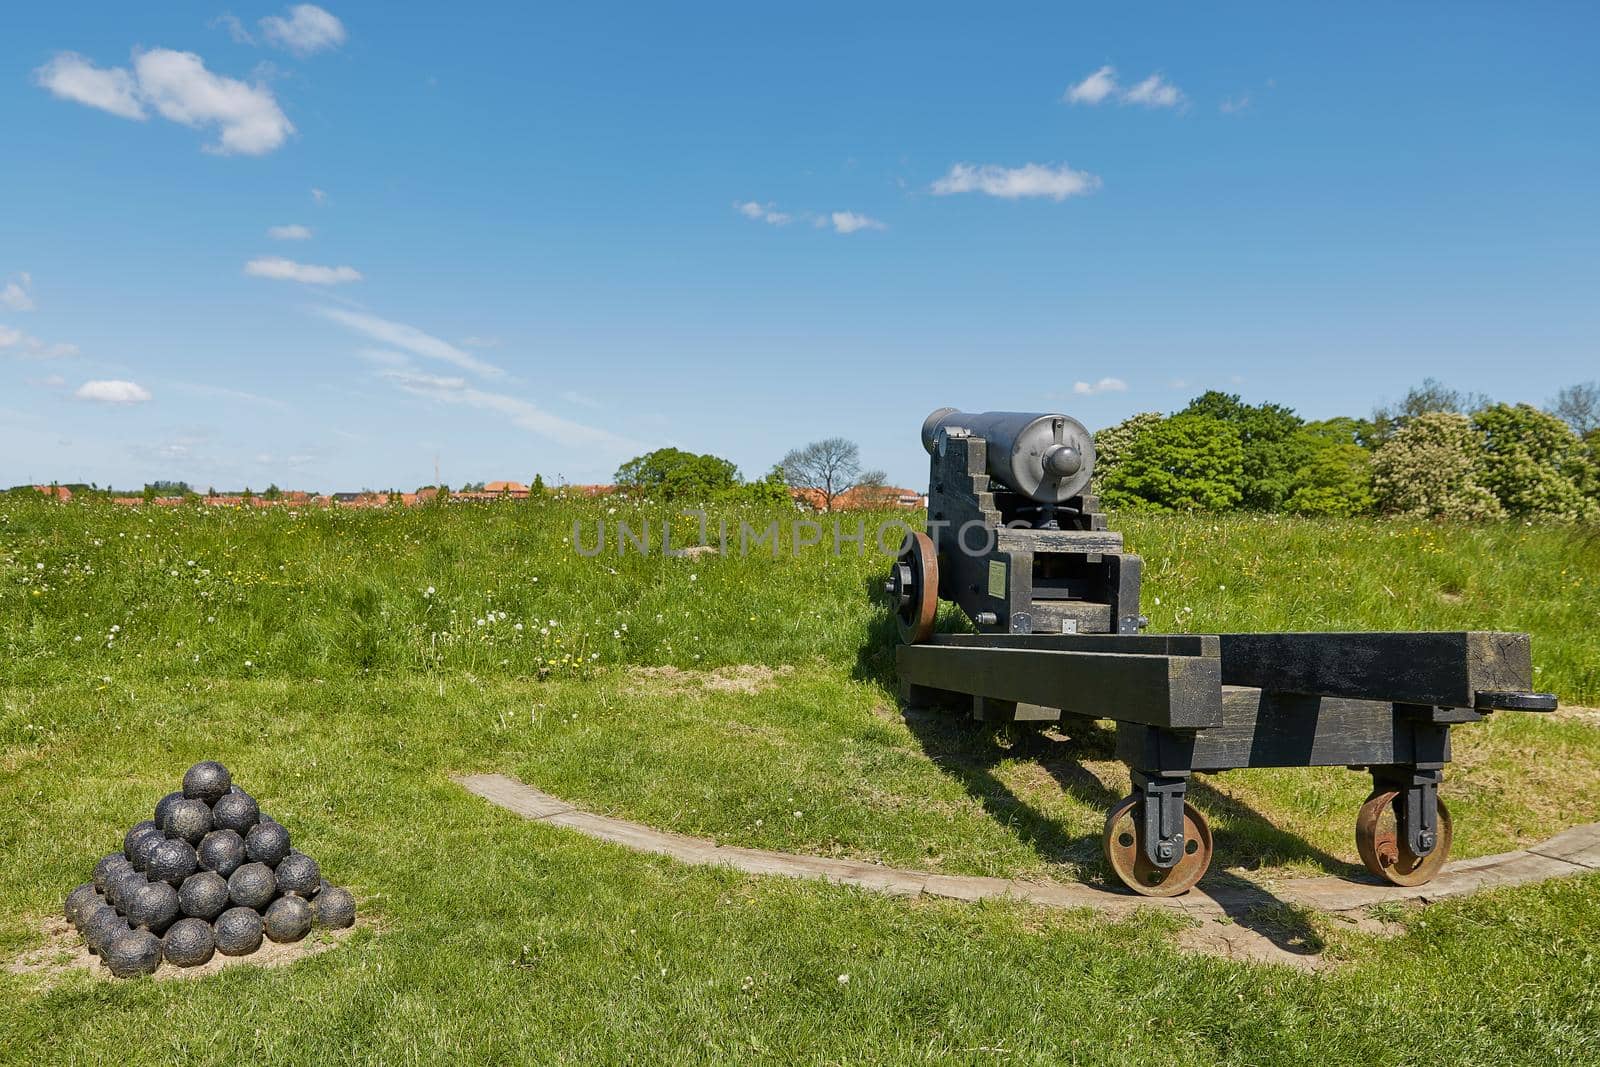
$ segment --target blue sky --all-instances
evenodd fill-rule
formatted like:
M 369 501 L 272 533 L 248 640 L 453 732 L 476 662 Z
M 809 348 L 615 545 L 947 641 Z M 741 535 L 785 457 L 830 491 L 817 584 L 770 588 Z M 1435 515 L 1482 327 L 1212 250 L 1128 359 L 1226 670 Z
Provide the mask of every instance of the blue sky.
M 1309 417 L 1364 413 L 1428 376 L 1500 398 L 1544 402 L 1562 386 L 1600 376 L 1600 10 L 1589 4 L 1409 4 L 1297 9 L 1290 5 L 829 5 L 768 11 L 746 5 L 330 4 L 326 7 L 210 3 L 25 5 L 6 12 L 0 54 L 0 484 L 56 479 L 134 486 L 161 476 L 221 487 L 408 488 L 443 478 L 602 481 L 629 455 L 665 444 L 726 455 L 754 476 L 803 442 L 840 433 L 902 485 L 926 480 L 916 429 L 933 406 L 1064 410 L 1097 427 L 1140 410 L 1171 410 L 1209 386 L 1288 404 Z

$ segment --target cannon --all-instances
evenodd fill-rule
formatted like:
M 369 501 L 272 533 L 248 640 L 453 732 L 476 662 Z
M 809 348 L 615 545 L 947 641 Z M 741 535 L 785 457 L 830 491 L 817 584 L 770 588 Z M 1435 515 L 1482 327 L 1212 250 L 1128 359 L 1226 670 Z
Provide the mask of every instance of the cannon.
M 1483 632 L 1149 634 L 1140 607 L 1141 559 L 1127 552 L 1090 490 L 1095 457 L 1092 434 L 1063 413 L 970 413 L 943 407 L 925 420 L 921 439 L 931 458 L 926 531 L 907 534 L 883 588 L 901 640 L 895 658 L 904 705 L 961 710 L 981 721 L 1046 725 L 1076 718 L 1114 721 L 1117 756 L 1131 768 L 1132 793 L 1108 812 L 1101 847 L 1114 877 L 1137 894 L 1168 897 L 1192 889 L 1209 867 L 1214 843 L 1206 818 L 1186 798 L 1191 775 L 1254 767 L 1342 766 L 1370 774 L 1373 789 L 1353 820 L 1357 850 L 1366 869 L 1383 882 L 1414 887 L 1433 879 L 1448 858 L 1454 828 L 1440 793 L 1453 726 L 1480 722 L 1496 711 L 1551 712 L 1557 698 L 1534 690 L 1531 643 L 1526 633 Z M 971 632 L 935 632 L 940 602 L 957 605 Z

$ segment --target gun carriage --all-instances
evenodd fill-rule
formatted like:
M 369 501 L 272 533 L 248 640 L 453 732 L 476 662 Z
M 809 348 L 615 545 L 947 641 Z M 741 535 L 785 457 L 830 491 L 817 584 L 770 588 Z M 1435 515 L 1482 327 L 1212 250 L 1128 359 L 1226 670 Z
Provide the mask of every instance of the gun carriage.
M 1485 632 L 1146 634 L 1140 603 L 1141 561 L 1108 526 L 1089 488 L 1095 461 L 1093 437 L 1081 423 L 1063 414 L 967 413 L 948 408 L 930 414 L 921 431 L 931 461 L 926 533 L 908 534 L 884 586 L 901 638 L 896 657 L 902 699 L 908 706 L 957 707 L 981 721 L 1049 723 L 1077 717 L 1115 721 L 1117 756 L 1130 767 L 1133 792 L 1108 813 L 1102 842 L 1115 877 L 1138 894 L 1168 896 L 1191 889 L 1210 865 L 1213 838 L 1204 815 L 1185 799 L 1190 775 L 1251 767 L 1343 766 L 1370 774 L 1374 788 L 1355 816 L 1355 837 L 1362 863 L 1376 878 L 1408 887 L 1432 880 L 1448 858 L 1453 831 L 1449 812 L 1439 794 L 1453 726 L 1482 721 L 1495 711 L 1553 711 L 1555 696 L 1533 691 L 1530 641 L 1527 634 Z M 973 627 L 971 633 L 935 633 L 939 601 L 955 603 Z

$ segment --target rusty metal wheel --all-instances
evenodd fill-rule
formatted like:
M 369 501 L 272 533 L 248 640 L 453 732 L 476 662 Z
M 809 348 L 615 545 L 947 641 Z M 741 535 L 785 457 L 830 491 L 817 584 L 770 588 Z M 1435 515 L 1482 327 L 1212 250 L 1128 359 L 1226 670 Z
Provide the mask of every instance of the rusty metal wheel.
M 1448 809 L 1442 799 L 1437 802 L 1438 818 L 1438 838 L 1436 846 L 1427 856 L 1418 857 L 1411 852 L 1400 833 L 1393 802 L 1401 795 L 1396 790 L 1381 790 L 1373 793 L 1361 807 L 1356 823 L 1356 842 L 1363 864 L 1375 876 L 1398 886 L 1419 886 L 1431 881 L 1447 861 L 1453 837 L 1452 822 Z
M 936 551 L 932 541 L 925 533 L 909 532 L 903 543 L 885 586 L 901 640 L 908 644 L 922 643 L 931 636 L 938 608 L 938 572 Z
M 1103 838 L 1104 854 L 1114 874 L 1128 888 L 1139 894 L 1149 896 L 1174 896 L 1185 892 L 1196 884 L 1208 868 L 1212 857 L 1213 843 L 1210 827 L 1204 816 L 1187 801 L 1184 806 L 1185 854 L 1173 868 L 1162 868 L 1151 865 L 1138 841 L 1137 796 L 1129 796 L 1114 807 L 1107 816 Z

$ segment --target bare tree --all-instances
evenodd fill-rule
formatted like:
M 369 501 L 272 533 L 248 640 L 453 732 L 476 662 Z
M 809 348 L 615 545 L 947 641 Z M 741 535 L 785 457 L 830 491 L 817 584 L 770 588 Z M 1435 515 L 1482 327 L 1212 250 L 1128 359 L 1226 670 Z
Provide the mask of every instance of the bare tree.
M 1566 387 L 1560 391 L 1550 405 L 1550 411 L 1567 422 L 1579 437 L 1586 437 L 1591 433 L 1600 429 L 1600 383 L 1592 381 Z
M 843 438 L 829 438 L 789 452 L 780 463 L 785 481 L 790 487 L 811 491 L 821 498 L 824 510 L 831 512 L 837 499 L 851 489 L 859 487 L 879 487 L 885 484 L 886 476 L 881 470 L 861 471 L 859 449 L 855 443 Z

